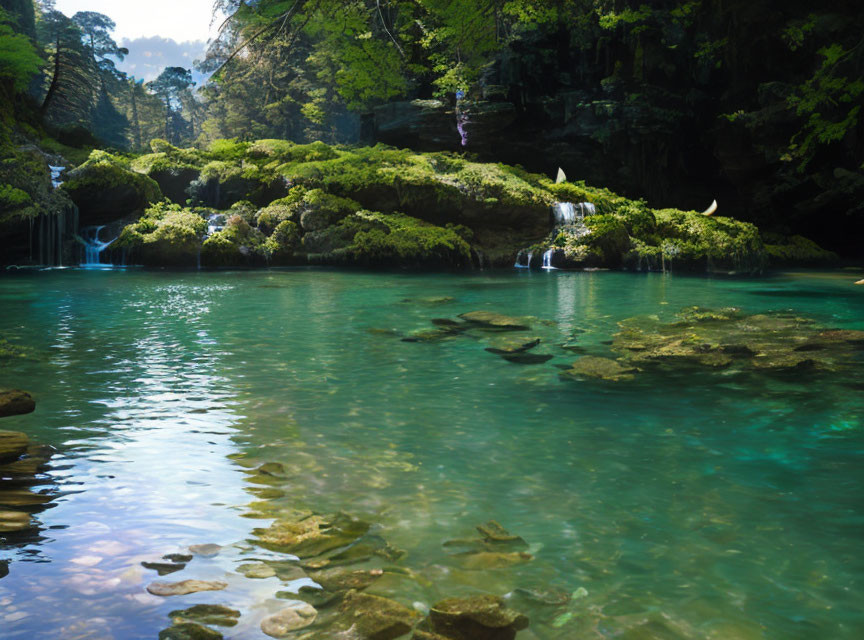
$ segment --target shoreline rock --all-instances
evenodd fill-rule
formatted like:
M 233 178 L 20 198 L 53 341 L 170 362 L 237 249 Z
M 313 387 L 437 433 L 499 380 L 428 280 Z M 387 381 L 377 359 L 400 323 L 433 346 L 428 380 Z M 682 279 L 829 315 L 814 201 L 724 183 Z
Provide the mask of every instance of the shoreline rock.
M 27 414 L 35 411 L 35 401 L 28 392 L 16 389 L 11 390 L 0 390 L 0 418 Z

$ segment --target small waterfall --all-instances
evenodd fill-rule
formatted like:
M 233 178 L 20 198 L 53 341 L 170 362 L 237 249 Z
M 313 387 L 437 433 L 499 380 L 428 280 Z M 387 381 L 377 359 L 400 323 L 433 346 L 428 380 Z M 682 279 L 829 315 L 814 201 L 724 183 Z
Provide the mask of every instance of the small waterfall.
M 553 214 L 556 227 L 560 226 L 573 225 L 576 221 L 576 205 L 568 202 L 558 202 L 553 205 Z
M 51 173 L 52 188 L 56 189 L 62 185 L 63 181 L 60 180 L 60 176 L 66 168 L 65 166 L 56 166 L 48 165 Z
M 543 255 L 543 261 L 542 268 L 548 270 L 552 270 L 557 268 L 552 265 L 552 258 L 554 254 L 555 249 L 548 249 Z
M 518 254 L 514 266 L 515 268 L 526 269 L 530 269 L 533 256 L 533 253 L 522 250 Z M 523 257 L 526 258 L 523 264 Z
M 558 202 L 553 205 L 553 214 L 556 227 L 574 225 L 583 221 L 586 216 L 596 215 L 596 208 L 594 204 L 586 202 L 576 204 L 567 202 Z
M 115 240 L 113 239 L 105 243 L 99 239 L 99 232 L 106 227 L 102 226 L 95 226 L 85 227 L 81 229 L 81 237 L 84 243 L 85 251 L 85 260 L 80 266 L 84 268 L 104 268 L 113 266 L 109 263 L 101 263 L 101 253 Z
M 225 216 L 221 214 L 211 214 L 207 220 L 208 224 L 207 228 L 206 237 L 209 237 L 215 233 L 223 230 L 225 226 L 226 220 Z

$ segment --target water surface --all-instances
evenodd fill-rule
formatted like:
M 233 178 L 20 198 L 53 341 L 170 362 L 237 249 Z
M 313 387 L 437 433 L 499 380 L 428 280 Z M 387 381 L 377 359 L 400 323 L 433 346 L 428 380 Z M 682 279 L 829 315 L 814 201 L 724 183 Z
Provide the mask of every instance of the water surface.
M 252 531 L 291 509 L 349 513 L 373 523 L 374 531 L 408 553 L 396 565 L 416 571 L 422 580 L 388 579 L 372 589 L 421 608 L 447 596 L 481 592 L 505 595 L 520 587 L 579 593 L 569 605 L 550 608 L 510 598 L 533 622 L 519 638 L 860 638 L 864 633 L 864 536 L 863 362 L 819 376 L 651 375 L 626 383 L 562 381 L 559 367 L 576 357 L 558 347 L 575 337 L 584 348 L 601 354 L 621 319 L 649 313 L 670 321 L 683 306 L 738 306 L 748 312 L 794 310 L 830 327 L 864 329 L 864 294 L 848 275 L 801 273 L 754 280 L 714 280 L 654 274 L 496 272 L 458 275 L 380 274 L 305 269 L 267 272 L 171 273 L 69 271 L 8 275 L 0 278 L 0 336 L 27 349 L 28 357 L 2 361 L 0 385 L 29 389 L 38 399 L 37 413 L 1 423 L 57 450 L 36 489 L 52 499 L 36 516 L 39 530 L 0 538 L 0 557 L 11 561 L 0 583 L 0 638 L 153 638 L 169 624 L 168 612 L 198 603 L 225 603 L 242 610 L 241 624 L 224 632 L 226 638 L 261 638 L 260 619 L 285 603 L 274 595 L 287 587 L 276 578 L 252 581 L 236 573 L 237 564 L 278 555 L 256 546 Z M 544 341 L 535 351 L 556 356 L 543 366 L 519 366 L 487 352 L 483 335 L 429 343 L 401 342 L 401 335 L 430 327 L 429 320 L 481 309 L 532 317 L 532 331 Z M 466 570 L 441 543 L 471 536 L 475 525 L 493 519 L 527 540 L 535 560 L 506 569 Z M 167 579 L 220 579 L 230 583 L 227 590 L 163 599 L 144 591 L 157 576 L 139 563 L 209 541 L 227 546 L 217 558 L 197 559 Z M 289 470 L 280 496 L 263 488 L 248 470 L 264 462 L 280 462 Z

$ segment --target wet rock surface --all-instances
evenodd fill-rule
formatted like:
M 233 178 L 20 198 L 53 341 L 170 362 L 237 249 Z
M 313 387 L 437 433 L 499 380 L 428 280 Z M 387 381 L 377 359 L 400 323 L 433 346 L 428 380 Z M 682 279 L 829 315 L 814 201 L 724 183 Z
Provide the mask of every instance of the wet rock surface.
M 460 318 L 467 322 L 484 328 L 491 329 L 513 331 L 526 330 L 531 327 L 524 320 L 504 315 L 496 312 L 483 310 L 485 311 L 476 311 L 460 314 Z
M 261 628 L 262 632 L 271 637 L 278 638 L 283 638 L 289 636 L 293 632 L 312 625 L 315 621 L 317 617 L 317 610 L 312 606 L 306 603 L 300 603 L 283 609 L 277 613 L 269 616 L 264 619 L 261 624 Z
M 715 310 L 693 307 L 682 310 L 677 321 L 662 324 L 656 317 L 632 318 L 619 323 L 620 330 L 613 338 L 612 349 L 625 364 L 635 368 L 660 367 L 715 369 L 733 368 L 744 371 L 780 372 L 793 371 L 835 370 L 849 363 L 851 354 L 864 346 L 864 332 L 852 330 L 834 330 L 821 327 L 811 319 L 784 312 L 747 315 L 738 309 L 723 309 Z
M 358 640 L 394 640 L 408 633 L 421 618 L 420 614 L 414 610 L 391 599 L 350 590 L 345 596 L 340 607 L 340 617 L 336 625 L 344 630 L 350 630 Z
M 204 626 L 190 622 L 183 622 L 161 631 L 158 636 L 159 640 L 219 640 L 223 638 L 223 634 Z
M 193 545 L 189 546 L 189 551 L 196 556 L 207 557 L 214 557 L 218 555 L 222 548 L 220 545 L 209 543 Z
M 225 627 L 231 627 L 236 626 L 241 615 L 240 611 L 222 605 L 208 604 L 200 604 L 181 610 L 172 611 L 169 616 L 175 624 L 179 624 L 190 622 L 205 625 L 213 625 Z
M 513 640 L 518 632 L 529 627 L 529 619 L 522 614 L 509 609 L 501 598 L 491 595 L 479 595 L 467 597 L 447 599 L 437 603 L 430 610 L 429 616 L 420 628 L 425 632 L 429 632 L 450 640 Z
M 310 558 L 346 546 L 359 538 L 369 530 L 369 524 L 349 517 L 343 514 L 333 516 L 307 515 L 302 514 L 297 517 L 279 520 L 266 529 L 255 529 L 260 545 L 277 551 L 294 554 L 301 558 Z
M 574 362 L 571 367 L 562 373 L 562 377 L 577 378 L 594 378 L 611 381 L 628 380 L 633 379 L 633 375 L 634 369 L 612 359 L 592 356 L 583 356 Z
M 223 590 L 229 587 L 227 583 L 220 581 L 212 581 L 189 579 L 178 582 L 156 582 L 152 583 L 147 587 L 147 591 L 154 595 L 165 597 L 190 594 L 205 591 L 214 591 Z
M 6 463 L 13 462 L 25 454 L 29 445 L 29 440 L 25 433 L 10 431 L 0 431 L 0 463 Z
M 16 390 L 0 390 L 0 418 L 26 414 L 33 412 L 35 409 L 35 401 L 29 393 L 25 391 L 14 389 Z

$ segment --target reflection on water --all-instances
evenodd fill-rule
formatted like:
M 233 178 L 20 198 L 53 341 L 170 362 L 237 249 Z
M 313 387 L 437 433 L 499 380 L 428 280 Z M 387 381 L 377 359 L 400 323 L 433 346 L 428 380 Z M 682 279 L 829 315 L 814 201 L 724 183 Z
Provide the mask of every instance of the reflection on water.
M 860 365 L 812 379 L 659 374 L 621 385 L 560 380 L 558 367 L 575 359 L 562 343 L 599 353 L 623 318 L 652 313 L 667 321 L 683 306 L 740 306 L 751 312 L 792 308 L 830 326 L 864 329 L 864 298 L 845 295 L 845 281 L 802 276 L 786 281 L 725 281 L 604 273 L 446 275 L 377 275 L 306 270 L 279 272 L 200 274 L 93 273 L 31 274 L 0 280 L 0 337 L 31 348 L 31 357 L 4 363 L 0 385 L 28 388 L 40 401 L 36 414 L 2 421 L 2 428 L 26 431 L 34 441 L 58 449 L 30 489 L 50 496 L 49 508 L 35 513 L 39 533 L 0 546 L 0 621 L 3 638 L 151 638 L 170 624 L 167 613 L 201 603 L 225 604 L 241 612 L 238 625 L 220 630 L 229 638 L 259 638 L 261 620 L 322 570 L 318 556 L 297 561 L 261 541 L 301 511 L 350 515 L 372 526 L 356 538 L 348 568 L 385 571 L 369 590 L 422 609 L 447 596 L 486 592 L 502 595 L 532 619 L 520 638 L 858 638 L 864 628 L 860 606 L 864 563 L 857 550 L 864 526 L 860 494 L 864 403 L 854 386 L 864 383 Z M 514 364 L 485 351 L 493 336 L 476 331 L 422 342 L 402 342 L 399 337 L 430 328 L 430 321 L 480 309 L 533 317 L 531 331 L 554 360 L 536 367 Z M 148 583 L 189 578 L 227 582 L 225 590 L 163 598 L 146 593 Z M 525 547 L 477 553 L 477 526 L 493 519 L 524 540 Z M 216 556 L 196 556 L 167 577 L 140 566 L 205 542 L 223 546 Z M 781 298 L 753 294 L 780 286 L 805 293 Z M 326 569 L 348 562 L 339 556 Z

